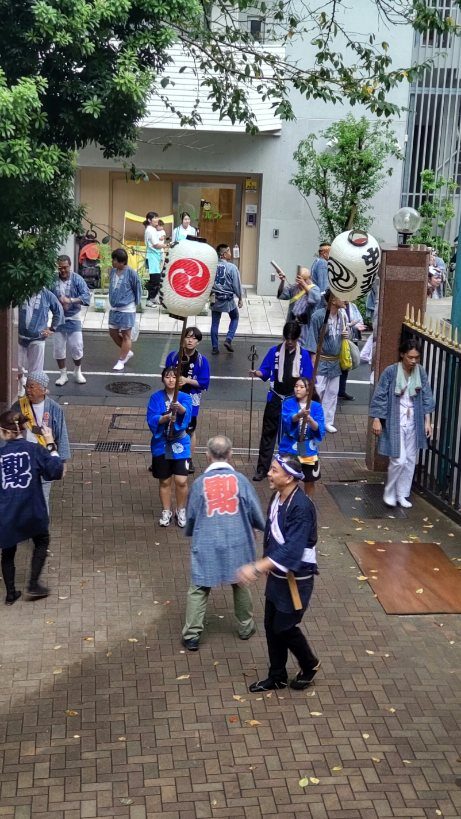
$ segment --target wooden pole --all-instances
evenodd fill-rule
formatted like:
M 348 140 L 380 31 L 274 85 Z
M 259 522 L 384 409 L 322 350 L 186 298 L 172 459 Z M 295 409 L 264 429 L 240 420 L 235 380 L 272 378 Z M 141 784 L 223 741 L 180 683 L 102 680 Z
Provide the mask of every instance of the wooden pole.
M 172 401 L 174 404 L 177 400 L 180 387 L 179 384 L 181 374 L 185 340 L 187 328 L 187 318 L 183 318 L 183 323 L 180 340 L 178 359 L 175 376 L 175 386 Z M 167 433 L 167 439 L 172 439 L 173 435 L 174 417 L 170 420 Z
M 320 329 L 320 331 L 315 356 L 312 377 L 309 384 L 309 388 L 306 401 L 306 407 L 307 413 L 309 413 L 313 395 L 317 373 L 321 355 L 321 353 L 330 315 L 330 308 L 327 306 L 323 323 Z M 303 441 L 306 433 L 307 422 L 307 418 L 304 418 L 301 427 L 299 437 L 299 441 Z

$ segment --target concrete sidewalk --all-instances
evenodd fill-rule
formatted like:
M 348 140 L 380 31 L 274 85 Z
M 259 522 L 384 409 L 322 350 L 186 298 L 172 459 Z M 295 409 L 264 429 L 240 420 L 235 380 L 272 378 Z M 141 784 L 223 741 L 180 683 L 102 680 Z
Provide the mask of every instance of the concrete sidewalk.
M 52 592 L 48 599 L 31 603 L 21 601 L 2 611 L 0 711 L 0 817 L 70 819 L 122 816 L 132 819 L 182 819 L 288 817 L 299 819 L 417 819 L 461 816 L 459 741 L 461 737 L 461 616 L 387 617 L 347 549 L 350 540 L 383 540 L 391 550 L 393 540 L 438 541 L 455 564 L 461 566 L 461 530 L 417 497 L 408 517 L 399 519 L 386 511 L 381 519 L 357 521 L 353 508 L 344 517 L 324 485 L 318 488 L 320 574 L 304 625 L 323 665 L 308 692 L 277 691 L 261 697 L 248 694 L 247 684 L 266 673 L 267 659 L 263 627 L 263 582 L 253 592 L 258 633 L 245 644 L 236 638 L 230 588 L 214 590 L 209 601 L 206 631 L 198 654 L 186 654 L 180 643 L 189 569 L 189 543 L 178 528 L 160 529 L 157 485 L 148 472 L 149 455 L 134 446 L 149 444 L 143 409 L 66 407 L 71 440 L 78 445 L 65 480 L 52 488 L 52 539 L 46 575 Z M 246 446 L 248 415 L 243 412 L 205 410 L 200 428 L 201 441 L 218 429 L 230 435 L 238 448 Z M 336 459 L 332 448 L 322 459 L 323 480 L 357 481 L 358 492 L 367 476 L 362 458 Z M 364 419 L 340 416 L 340 433 L 326 444 L 363 452 Z M 30 547 L 24 544 L 18 550 L 18 587 L 23 588 Z M 118 442 L 133 444 L 128 453 L 94 451 L 94 445 Z M 238 455 L 235 466 L 250 475 L 255 465 Z M 270 494 L 266 482 L 256 487 L 265 508 Z M 197 468 L 204 469 L 204 456 L 197 456 Z

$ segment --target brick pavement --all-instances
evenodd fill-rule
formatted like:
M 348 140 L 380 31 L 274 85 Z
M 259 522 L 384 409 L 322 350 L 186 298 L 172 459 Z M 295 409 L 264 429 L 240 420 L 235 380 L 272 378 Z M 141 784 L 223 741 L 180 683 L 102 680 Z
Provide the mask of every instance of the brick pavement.
M 52 541 L 48 572 L 52 593 L 46 601 L 18 604 L 2 611 L 0 662 L 0 816 L 63 818 L 126 816 L 130 819 L 289 816 L 298 819 L 348 819 L 461 817 L 460 616 L 389 617 L 384 613 L 367 584 L 357 580 L 359 572 L 345 544 L 353 539 L 399 540 L 410 535 L 440 541 L 451 558 L 461 558 L 460 530 L 418 498 L 410 518 L 360 522 L 343 516 L 323 486 L 318 493 L 320 575 L 305 624 L 323 664 L 315 685 L 308 693 L 285 691 L 262 697 L 247 694 L 247 683 L 266 670 L 266 652 L 262 626 L 263 584 L 254 591 L 258 633 L 246 644 L 237 639 L 232 620 L 232 599 L 228 589 L 214 590 L 209 606 L 207 630 L 199 654 L 184 654 L 179 639 L 187 586 L 188 543 L 176 527 L 161 531 L 156 522 L 160 510 L 155 483 L 147 472 L 148 453 L 113 454 L 79 450 L 64 482 L 54 487 Z M 136 430 L 107 430 L 113 413 L 106 408 L 68 408 L 72 441 L 121 440 L 146 443 L 142 412 L 121 409 L 123 424 Z M 215 413 L 204 411 L 201 440 L 219 424 L 240 444 L 246 441 L 247 415 L 227 411 L 218 421 Z M 362 461 L 324 461 L 324 475 L 333 479 L 365 479 Z M 364 419 L 341 417 L 341 436 L 355 452 L 363 449 Z M 22 585 L 29 546 L 19 549 L 18 581 Z M 235 465 L 250 474 L 246 458 L 237 457 Z M 268 487 L 257 486 L 266 504 Z M 303 789 L 298 781 L 305 777 L 314 779 Z M 335 436 L 327 445 L 338 447 L 342 438 Z

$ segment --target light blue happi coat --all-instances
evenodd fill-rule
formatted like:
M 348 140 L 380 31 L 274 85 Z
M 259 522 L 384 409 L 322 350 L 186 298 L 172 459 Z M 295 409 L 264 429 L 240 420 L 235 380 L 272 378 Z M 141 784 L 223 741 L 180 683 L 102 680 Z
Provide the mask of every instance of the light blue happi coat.
M 265 521 L 256 492 L 246 477 L 232 468 L 227 462 L 215 462 L 194 482 L 188 500 L 186 534 L 192 537 L 191 554 L 191 578 L 194 585 L 208 587 L 235 582 L 236 574 L 239 567 L 255 560 L 255 541 L 253 529 L 264 530 Z
M 58 326 L 64 321 L 64 315 L 63 308 L 53 292 L 44 287 L 38 293 L 30 297 L 36 301 L 29 324 L 27 324 L 27 317 L 26 302 L 23 302 L 18 308 L 18 341 L 21 346 L 26 347 L 33 341 L 39 340 L 44 341 L 43 331 L 48 327 L 48 312 L 52 312 L 51 330 L 55 331 Z
M 395 394 L 398 364 L 394 364 L 387 367 L 381 375 L 370 403 L 369 416 L 373 418 L 378 418 L 382 421 L 383 430 L 378 441 L 378 453 L 394 458 L 400 457 L 400 396 Z M 417 365 L 419 369 L 421 381 L 421 389 L 416 394 L 413 400 L 416 443 L 417 449 L 425 449 L 428 445 L 424 427 L 424 416 L 433 412 L 435 408 L 435 404 L 426 372 L 421 365 Z
M 333 335 L 328 326 L 327 328 L 322 346 L 321 354 L 325 356 L 332 356 L 337 357 L 336 360 L 326 360 L 320 359 L 318 370 L 318 375 L 326 376 L 329 380 L 341 375 L 341 368 L 339 362 L 339 356 L 343 339 L 340 331 L 337 335 Z M 323 324 L 326 310 L 322 308 L 313 312 L 309 329 L 306 347 L 310 352 L 315 354 L 321 328 Z M 344 311 L 338 310 L 338 324 L 344 320 Z
M 60 458 L 64 461 L 71 460 L 71 451 L 65 417 L 63 409 L 58 403 L 48 396 L 45 396 L 44 413 L 48 415 L 47 424 L 52 430 L 53 437 L 57 447 Z M 16 401 L 11 408 L 14 412 L 20 412 L 20 404 Z

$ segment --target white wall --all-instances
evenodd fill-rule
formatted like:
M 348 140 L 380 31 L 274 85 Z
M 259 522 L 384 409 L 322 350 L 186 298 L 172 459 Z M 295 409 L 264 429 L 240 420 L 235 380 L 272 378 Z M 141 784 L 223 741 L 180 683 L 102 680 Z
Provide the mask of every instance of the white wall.
M 227 174 L 263 174 L 259 230 L 258 292 L 262 294 L 274 293 L 277 285 L 270 281 L 270 260 L 275 258 L 292 278 L 297 264 L 310 264 L 321 237 L 307 205 L 289 180 L 295 170 L 293 154 L 300 141 L 312 132 L 319 132 L 351 111 L 358 117 L 365 112 L 359 107 L 327 105 L 319 100 L 304 100 L 297 94 L 292 94 L 297 121 L 283 124 L 281 136 L 261 134 L 254 137 L 247 134 L 216 133 L 143 130 L 134 162 L 140 167 L 158 172 L 187 172 Z M 379 40 L 385 40 L 391 44 L 390 52 L 396 67 L 410 66 L 413 34 L 410 26 L 387 29 L 376 17 L 374 3 L 360 0 L 347 9 L 347 26 L 350 31 L 375 32 Z M 396 162 L 394 172 L 375 199 L 372 232 L 378 238 L 390 243 L 396 239 L 391 217 L 400 206 L 401 164 Z M 80 154 L 79 165 L 120 168 L 120 164 L 105 161 L 97 148 L 87 148 Z M 307 44 L 296 44 L 289 55 L 290 60 L 312 60 Z M 389 96 L 401 108 L 408 103 L 408 85 L 404 83 Z M 404 144 L 406 115 L 404 111 L 400 118 L 393 121 L 392 125 L 400 144 Z M 163 145 L 170 140 L 174 143 L 168 150 L 162 151 Z M 279 229 L 279 239 L 273 239 L 273 228 Z

